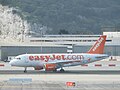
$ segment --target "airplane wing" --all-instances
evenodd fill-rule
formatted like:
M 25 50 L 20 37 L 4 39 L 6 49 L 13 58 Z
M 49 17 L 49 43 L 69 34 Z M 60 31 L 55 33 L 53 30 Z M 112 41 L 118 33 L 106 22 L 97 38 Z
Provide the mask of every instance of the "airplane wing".
M 59 60 L 56 61 L 52 62 L 54 61 L 44 63 L 47 65 L 48 64 L 55 64 L 59 67 L 62 67 L 66 64 L 68 64 L 76 62 L 81 62 L 81 60 L 60 60 L 58 61 Z
M 48 62 L 45 63 L 47 64 L 66 64 L 76 62 L 81 62 L 81 60 L 60 60 L 58 61 L 59 60 L 56 61 L 52 62 L 54 61 Z

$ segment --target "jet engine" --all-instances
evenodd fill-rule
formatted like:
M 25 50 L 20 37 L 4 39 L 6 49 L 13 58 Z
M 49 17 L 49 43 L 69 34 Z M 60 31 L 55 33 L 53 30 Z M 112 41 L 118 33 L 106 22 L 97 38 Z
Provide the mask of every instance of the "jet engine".
M 44 67 L 45 67 L 45 71 L 55 71 L 56 69 L 56 64 L 45 64 Z
M 44 68 L 39 66 L 38 67 L 34 67 L 35 70 L 42 70 Z

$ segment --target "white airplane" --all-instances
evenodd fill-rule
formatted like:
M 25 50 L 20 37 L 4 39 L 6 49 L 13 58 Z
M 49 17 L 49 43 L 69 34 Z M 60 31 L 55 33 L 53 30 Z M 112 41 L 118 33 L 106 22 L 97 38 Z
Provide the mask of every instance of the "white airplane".
M 25 67 L 24 73 L 25 72 L 27 72 L 27 67 L 34 67 L 35 70 L 38 70 L 45 69 L 45 71 L 54 71 L 56 72 L 59 67 L 61 72 L 65 71 L 64 70 L 63 67 L 67 67 L 72 66 L 82 65 L 94 62 L 107 58 L 108 56 L 107 54 L 103 54 L 104 50 L 105 40 L 106 42 L 106 36 L 104 35 L 102 35 L 91 48 L 88 52 L 84 53 L 80 53 L 68 54 L 63 53 L 53 54 L 24 54 L 16 56 L 15 59 L 11 60 L 9 64 L 12 66 Z

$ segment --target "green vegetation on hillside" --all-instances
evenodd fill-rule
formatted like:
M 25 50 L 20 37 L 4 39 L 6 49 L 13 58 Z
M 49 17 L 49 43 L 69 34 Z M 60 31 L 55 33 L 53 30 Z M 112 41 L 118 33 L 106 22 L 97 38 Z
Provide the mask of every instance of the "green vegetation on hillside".
M 95 33 L 100 34 L 101 32 L 101 27 L 108 26 L 113 26 L 118 25 L 119 27 L 120 21 L 120 0 L 0 0 L 0 3 L 3 5 L 8 5 L 11 7 L 15 7 L 21 10 L 25 15 L 25 19 L 26 19 L 31 23 L 39 23 L 48 27 L 52 28 L 52 31 L 48 33 L 54 34 L 57 34 L 62 30 L 68 31 L 69 34 L 93 34 Z

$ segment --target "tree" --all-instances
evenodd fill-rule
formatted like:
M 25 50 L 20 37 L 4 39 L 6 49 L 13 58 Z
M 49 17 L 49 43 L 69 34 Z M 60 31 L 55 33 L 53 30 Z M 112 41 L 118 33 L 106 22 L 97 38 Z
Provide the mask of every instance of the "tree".
M 10 4 L 10 0 L 2 0 L 0 1 L 3 6 L 8 5 Z
M 69 32 L 68 31 L 64 29 L 60 29 L 58 34 L 69 34 Z

